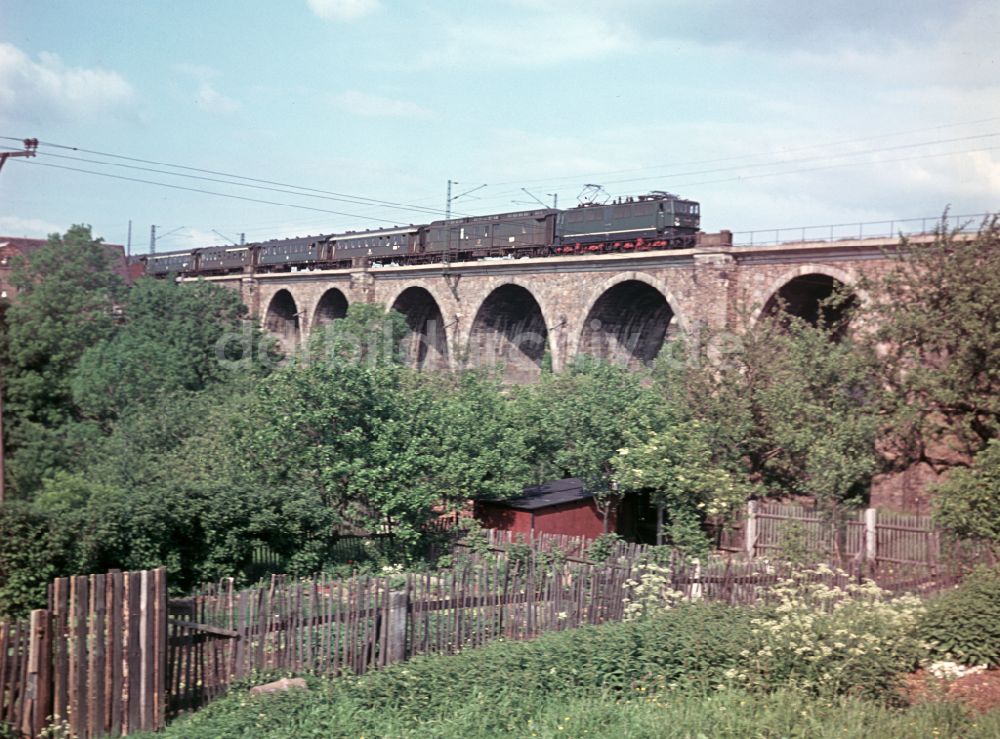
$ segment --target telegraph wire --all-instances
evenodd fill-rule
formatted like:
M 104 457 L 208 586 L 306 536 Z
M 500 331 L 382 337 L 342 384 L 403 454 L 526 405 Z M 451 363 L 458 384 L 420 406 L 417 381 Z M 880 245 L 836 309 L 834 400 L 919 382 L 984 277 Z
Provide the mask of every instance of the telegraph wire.
M 570 181 L 619 174 L 683 166 L 693 166 L 718 163 L 758 157 L 763 153 L 750 153 L 726 157 L 667 164 L 653 165 L 556 178 L 546 178 L 490 183 L 494 187 L 513 185 L 533 184 L 550 182 L 555 183 L 566 180 Z M 815 144 L 770 152 L 774 154 L 786 154 L 875 140 L 945 129 L 996 122 L 1000 117 L 997 116 L 975 120 L 880 134 L 876 135 L 851 139 L 846 139 L 820 144 Z M 757 166 L 749 162 L 748 166 Z
M 931 158 L 937 158 L 972 153 L 1000 150 L 1000 146 L 994 146 L 947 152 L 942 152 L 916 155 L 891 159 L 883 159 L 875 161 L 848 162 L 767 173 L 762 173 L 737 176 L 720 179 L 683 183 L 673 187 L 688 187 L 709 184 L 716 184 L 771 177 L 855 166 L 864 166 L 903 162 Z
M 776 160 L 725 167 L 687 171 L 614 180 L 606 180 L 602 184 L 608 185 L 655 180 L 668 180 L 672 178 L 753 169 L 762 167 L 789 164 L 799 164 L 818 161 L 842 159 L 848 157 L 855 157 L 892 151 L 996 137 L 1000 135 L 999 131 L 990 133 L 889 146 L 837 154 L 821 155 L 785 160 Z M 519 192 L 512 190 L 505 192 L 495 193 L 492 197 L 499 198 Z M 686 186 L 673 184 L 670 187 Z M 929 154 L 926 156 L 936 156 L 936 154 Z
M 237 200 L 306 210 L 354 218 L 373 220 L 388 224 L 397 225 L 395 221 L 379 218 L 373 216 L 350 213 L 303 205 L 280 202 L 214 191 L 131 177 L 67 166 L 42 162 L 31 162 L 35 165 L 95 175 L 115 179 L 159 186 L 173 189 L 217 196 Z
M 443 209 L 419 206 L 412 206 L 401 203 L 301 186 L 292 184 L 213 170 L 166 162 L 161 162 L 83 148 L 42 141 L 39 145 L 139 163 L 172 168 L 237 179 L 269 185 L 273 185 L 342 198 L 347 202 L 364 205 L 377 205 L 434 214 L 444 214 Z M 110 166 L 128 166 L 109 162 L 100 162 L 100 164 Z M 0 136 L 4 140 L 21 140 L 16 137 Z M 165 174 L 176 176 L 185 176 L 167 172 Z M 47 156 L 59 156 L 53 154 Z
M 303 192 L 275 187 L 245 183 L 199 175 L 179 173 L 148 167 L 96 160 L 42 152 L 42 156 L 105 166 L 106 165 L 172 176 L 237 186 L 294 195 L 298 197 L 308 197 L 365 206 L 374 205 L 355 200 L 327 195 L 315 194 L 322 191 Z M 386 204 L 385 208 L 414 211 L 426 215 L 430 210 L 430 214 L 437 214 L 436 210 L 401 205 L 390 206 Z M 295 188 L 299 190 L 306 190 L 310 188 Z

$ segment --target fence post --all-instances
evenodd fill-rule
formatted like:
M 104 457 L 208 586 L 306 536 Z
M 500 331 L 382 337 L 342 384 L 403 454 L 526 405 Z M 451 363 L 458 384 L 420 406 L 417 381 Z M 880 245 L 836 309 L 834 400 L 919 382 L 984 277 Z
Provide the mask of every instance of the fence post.
M 750 500 L 747 504 L 747 511 L 745 527 L 745 550 L 748 557 L 752 559 L 755 555 L 757 536 L 757 501 Z
M 878 552 L 877 531 L 877 509 L 873 508 L 866 508 L 864 516 L 865 527 L 864 542 L 864 547 L 865 559 L 869 564 L 869 568 L 874 567 L 877 563 Z
M 406 654 L 406 638 L 408 611 L 408 593 L 404 591 L 390 591 L 389 596 L 388 619 L 386 630 L 386 665 L 404 661 Z
M 48 610 L 32 610 L 30 617 L 29 648 L 28 657 L 27 682 L 24 687 L 26 700 L 23 705 L 21 732 L 30 736 L 38 736 L 45 727 L 47 717 L 51 714 L 50 705 L 52 675 L 51 671 L 50 634 L 51 616 Z

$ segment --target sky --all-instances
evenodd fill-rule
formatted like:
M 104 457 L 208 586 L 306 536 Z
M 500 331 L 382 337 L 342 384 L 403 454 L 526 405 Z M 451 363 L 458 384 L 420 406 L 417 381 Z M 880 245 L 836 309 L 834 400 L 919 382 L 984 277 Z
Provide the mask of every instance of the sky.
M 444 216 L 448 180 L 455 180 L 453 214 L 470 215 L 515 211 L 553 202 L 571 208 L 586 184 L 600 184 L 610 197 L 664 190 L 701 202 L 703 229 L 743 231 L 906 219 L 1000 211 L 1000 4 L 993 0 L 843 0 L 832 4 L 795 0 L 493 0 L 489 3 L 445 0 L 282 0 L 140 1 L 4 0 L 0 5 L 0 138 L 0 149 L 18 149 L 26 136 L 41 140 L 37 158 L 10 159 L 0 173 L 0 235 L 41 237 L 84 222 L 108 242 L 125 244 L 132 221 L 132 252 L 148 252 L 151 224 L 158 227 L 157 251 L 266 239 L 436 220 Z

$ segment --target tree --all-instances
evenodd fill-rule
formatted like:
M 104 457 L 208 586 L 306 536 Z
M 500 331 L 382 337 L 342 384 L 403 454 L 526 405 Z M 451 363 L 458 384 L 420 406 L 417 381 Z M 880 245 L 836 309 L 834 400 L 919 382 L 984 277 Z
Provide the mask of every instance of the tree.
M 757 487 L 758 494 L 812 496 L 829 511 L 841 504 L 860 504 L 866 499 L 872 476 L 878 467 L 875 442 L 881 422 L 879 378 L 875 353 L 836 326 L 813 326 L 794 318 L 763 319 L 723 345 L 712 335 L 696 336 L 662 359 L 656 373 L 665 408 L 678 420 L 698 420 L 705 425 L 715 463 Z
M 746 482 L 722 467 L 715 461 L 709 433 L 699 420 L 674 423 L 662 430 L 642 433 L 627 432 L 623 444 L 611 461 L 615 480 L 623 492 L 648 492 L 652 503 L 663 508 L 665 516 L 664 543 L 673 545 L 693 554 L 707 554 L 709 543 L 702 527 L 707 518 L 729 514 L 747 499 L 751 488 Z
M 990 547 L 995 558 L 1000 555 L 1000 439 L 991 439 L 983 450 L 976 455 L 970 467 L 953 469 L 947 479 L 935 488 L 935 521 L 960 538 L 978 541 Z
M 379 305 L 357 303 L 350 305 L 344 318 L 332 321 L 312 333 L 304 361 L 331 363 L 365 363 L 371 365 L 403 365 L 405 358 L 402 343 L 409 330 L 404 316 L 396 311 L 387 311 Z
M 9 460 L 9 474 L 13 487 L 22 497 L 37 488 L 44 473 L 65 467 L 88 437 L 75 427 L 70 378 L 83 351 L 109 337 L 114 330 L 115 310 L 124 286 L 112 268 L 108 252 L 99 239 L 94 239 L 88 226 L 72 226 L 64 236 L 52 235 L 46 245 L 32 254 L 30 261 L 18 259 L 11 280 L 18 289 L 18 298 L 7 311 L 8 370 L 5 375 L 5 430 L 13 453 Z
M 885 275 L 863 281 L 862 287 L 871 297 L 866 321 L 873 327 L 871 341 L 881 352 L 892 420 L 887 433 L 887 448 L 901 467 L 916 461 L 925 462 L 940 471 L 956 465 L 964 466 L 1000 432 L 1000 223 L 996 215 L 984 221 L 974 239 L 949 228 L 943 220 L 932 243 L 922 244 L 905 239 L 891 255 L 896 262 Z
M 544 373 L 537 384 L 516 389 L 513 399 L 516 423 L 525 429 L 537 483 L 565 477 L 579 477 L 593 494 L 606 519 L 618 496 L 613 484 L 613 470 L 611 461 L 627 432 L 656 427 L 652 420 L 658 416 L 657 398 L 644 384 L 644 376 L 615 365 L 582 357 L 559 375 Z
M 234 291 L 202 281 L 183 283 L 162 280 L 142 279 L 131 288 L 122 306 L 123 322 L 112 335 L 87 349 L 80 358 L 71 379 L 74 400 L 82 415 L 107 424 L 131 405 L 140 404 L 159 394 L 186 391 L 196 392 L 212 385 L 233 379 L 233 364 L 259 375 L 269 363 L 258 361 L 264 353 L 261 332 L 249 322 L 246 309 Z M 229 354 L 234 344 L 248 355 L 235 364 Z

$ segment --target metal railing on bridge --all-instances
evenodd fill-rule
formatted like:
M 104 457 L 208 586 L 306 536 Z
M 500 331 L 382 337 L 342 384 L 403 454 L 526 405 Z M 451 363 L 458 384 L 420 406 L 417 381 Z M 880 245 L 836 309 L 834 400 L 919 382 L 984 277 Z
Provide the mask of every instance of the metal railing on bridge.
M 829 242 L 870 238 L 893 238 L 933 233 L 942 227 L 963 232 L 977 232 L 989 214 L 976 214 L 935 216 L 920 218 L 790 227 L 733 232 L 733 246 L 744 247 L 777 245 L 802 242 Z

